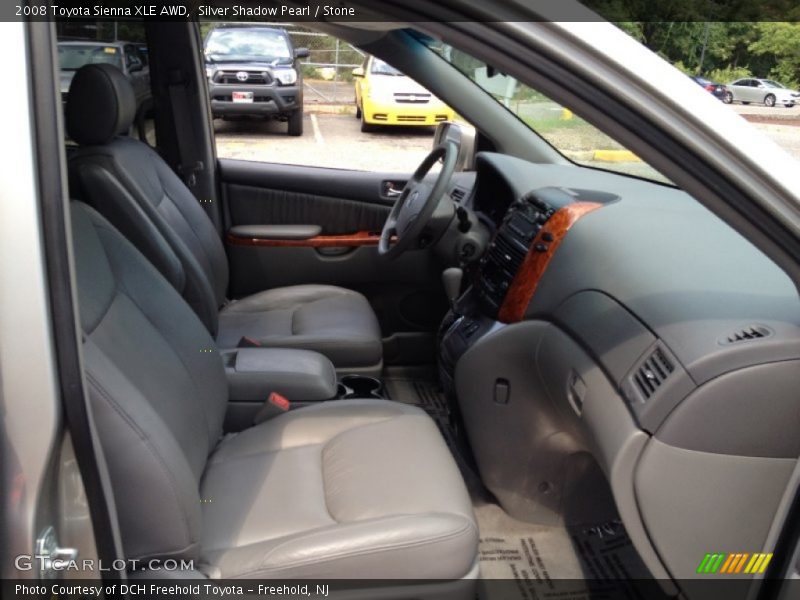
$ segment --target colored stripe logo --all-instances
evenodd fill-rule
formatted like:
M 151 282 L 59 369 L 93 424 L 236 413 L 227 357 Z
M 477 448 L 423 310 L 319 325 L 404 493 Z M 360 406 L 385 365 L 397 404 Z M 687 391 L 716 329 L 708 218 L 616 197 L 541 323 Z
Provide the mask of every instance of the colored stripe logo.
M 701 574 L 763 574 L 771 560 L 773 553 L 707 553 L 702 560 L 697 569 L 696 573 Z

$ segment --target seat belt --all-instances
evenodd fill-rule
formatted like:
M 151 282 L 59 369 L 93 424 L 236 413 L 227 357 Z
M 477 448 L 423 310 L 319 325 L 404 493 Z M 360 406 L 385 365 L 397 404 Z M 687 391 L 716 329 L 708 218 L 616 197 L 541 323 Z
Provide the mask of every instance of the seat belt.
M 198 160 L 193 160 L 193 153 L 197 146 L 194 129 L 191 124 L 187 108 L 188 104 L 187 88 L 188 82 L 181 69 L 172 69 L 169 74 L 169 84 L 168 89 L 172 114 L 175 125 L 175 132 L 177 136 L 177 146 L 179 158 L 178 172 L 189 189 L 195 194 L 195 189 L 197 185 L 197 179 L 196 174 L 205 168 L 203 162 Z

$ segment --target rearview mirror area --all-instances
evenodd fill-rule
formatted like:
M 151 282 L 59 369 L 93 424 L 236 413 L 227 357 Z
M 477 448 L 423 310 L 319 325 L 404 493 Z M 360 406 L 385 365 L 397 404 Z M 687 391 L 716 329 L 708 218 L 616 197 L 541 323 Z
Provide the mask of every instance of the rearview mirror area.
M 363 77 L 365 76 L 365 72 L 363 67 L 357 67 L 352 70 L 352 73 L 353 77 Z
M 294 51 L 294 55 L 296 59 L 306 58 L 310 56 L 310 51 L 308 48 L 302 47 L 300 48 L 296 48 Z

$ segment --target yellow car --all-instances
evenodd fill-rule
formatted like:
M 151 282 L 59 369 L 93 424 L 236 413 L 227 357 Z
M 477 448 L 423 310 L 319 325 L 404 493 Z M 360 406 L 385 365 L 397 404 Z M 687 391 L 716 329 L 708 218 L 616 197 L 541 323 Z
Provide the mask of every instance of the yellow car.
M 440 122 L 454 119 L 454 111 L 426 89 L 387 63 L 375 57 L 369 56 L 362 67 L 354 69 L 356 104 L 356 118 L 361 119 L 361 131 L 365 132 L 372 131 L 376 125 L 433 126 Z

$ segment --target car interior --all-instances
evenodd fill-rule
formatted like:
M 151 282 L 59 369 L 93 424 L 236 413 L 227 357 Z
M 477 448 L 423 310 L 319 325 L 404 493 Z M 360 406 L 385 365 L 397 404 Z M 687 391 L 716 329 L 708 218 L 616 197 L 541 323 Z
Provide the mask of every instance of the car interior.
M 408 175 L 224 159 L 216 157 L 198 31 L 183 24 L 156 22 L 146 24 L 157 145 L 131 134 L 137 109 L 131 84 L 113 64 L 84 65 L 73 77 L 64 110 L 73 252 L 85 382 L 110 479 L 125 558 L 195 559 L 200 578 L 417 579 L 415 591 L 385 591 L 385 597 L 473 597 L 477 579 L 602 580 L 612 589 L 624 578 L 658 581 L 660 591 L 674 593 L 710 550 L 762 551 L 800 452 L 800 315 L 797 290 L 788 274 L 739 233 L 675 185 L 573 164 L 434 48 L 443 42 L 411 27 L 392 24 L 325 25 L 321 27 L 408 74 L 457 111 L 464 121 L 439 124 L 429 155 Z

